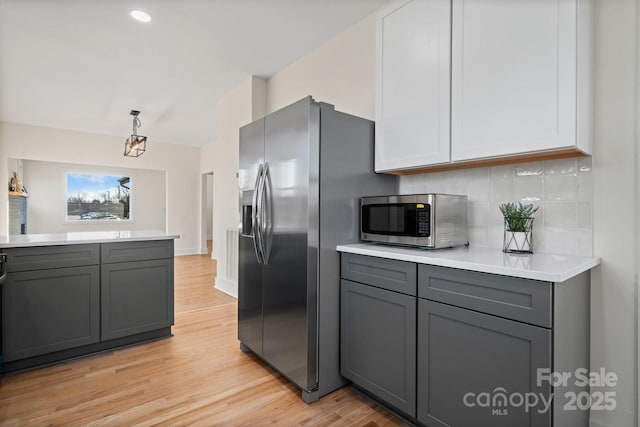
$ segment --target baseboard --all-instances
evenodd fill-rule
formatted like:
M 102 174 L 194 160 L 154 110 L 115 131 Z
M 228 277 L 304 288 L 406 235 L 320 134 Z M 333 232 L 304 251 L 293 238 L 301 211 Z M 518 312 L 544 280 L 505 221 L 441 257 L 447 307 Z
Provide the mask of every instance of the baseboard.
M 175 249 L 174 251 L 174 255 L 176 256 L 191 255 L 197 255 L 201 254 L 200 249 L 196 248 L 190 248 L 186 249 Z M 205 255 L 208 252 L 204 251 Z
M 238 287 L 237 283 L 220 277 L 216 277 L 214 287 L 219 290 L 235 298 L 238 298 Z
M 209 252 L 208 253 L 208 249 L 205 245 L 205 247 L 201 247 L 200 250 L 199 254 L 204 255 L 208 254 Z

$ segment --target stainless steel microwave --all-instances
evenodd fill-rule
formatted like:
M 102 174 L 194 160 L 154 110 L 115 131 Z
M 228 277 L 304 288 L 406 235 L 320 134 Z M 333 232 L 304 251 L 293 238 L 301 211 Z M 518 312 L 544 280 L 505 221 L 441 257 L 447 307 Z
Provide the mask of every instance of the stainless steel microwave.
M 361 240 L 375 242 L 422 247 L 432 249 L 451 247 L 468 243 L 467 224 L 467 196 L 432 193 L 361 198 L 361 219 L 360 223 Z

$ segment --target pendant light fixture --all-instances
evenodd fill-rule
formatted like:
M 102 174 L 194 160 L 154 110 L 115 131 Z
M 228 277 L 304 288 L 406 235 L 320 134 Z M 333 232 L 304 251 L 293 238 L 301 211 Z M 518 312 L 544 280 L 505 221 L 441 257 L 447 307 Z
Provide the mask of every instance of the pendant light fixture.
M 125 145 L 124 156 L 133 157 L 138 157 L 144 153 L 146 149 L 146 143 L 147 137 L 145 136 L 137 135 L 137 128 L 142 126 L 139 117 L 140 111 L 135 110 L 131 110 L 130 115 L 133 116 L 133 132 L 131 136 L 125 141 Z

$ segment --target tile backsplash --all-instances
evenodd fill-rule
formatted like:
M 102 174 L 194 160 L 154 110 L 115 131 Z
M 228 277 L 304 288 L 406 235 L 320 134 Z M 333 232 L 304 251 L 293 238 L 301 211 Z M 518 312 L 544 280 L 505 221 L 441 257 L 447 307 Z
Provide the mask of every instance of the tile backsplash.
M 541 252 L 588 256 L 592 256 L 593 236 L 592 218 L 593 182 L 591 157 L 577 158 L 528 163 L 404 176 L 400 177 L 400 194 L 423 193 L 437 193 L 464 194 L 468 196 L 468 216 L 470 245 L 502 249 L 503 240 L 503 219 L 498 207 L 502 203 L 512 201 L 531 203 L 539 207 L 535 215 L 533 234 L 534 252 Z

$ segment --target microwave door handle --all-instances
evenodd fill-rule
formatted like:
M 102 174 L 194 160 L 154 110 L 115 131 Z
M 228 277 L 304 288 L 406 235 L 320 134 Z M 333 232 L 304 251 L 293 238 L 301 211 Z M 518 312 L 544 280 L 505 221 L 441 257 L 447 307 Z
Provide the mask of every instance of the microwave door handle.
M 265 162 L 263 184 L 263 195 L 265 203 L 262 208 L 263 218 L 261 233 L 263 249 L 263 256 L 264 264 L 267 264 L 269 260 L 271 250 L 273 235 L 273 225 L 272 221 L 273 213 L 273 202 L 269 164 Z
M 262 265 L 264 263 L 261 249 L 260 237 L 260 233 L 259 229 L 260 225 L 259 211 L 260 207 L 260 199 L 259 195 L 263 173 L 263 165 L 260 163 L 257 173 L 252 202 L 252 231 L 254 248 L 258 262 Z

